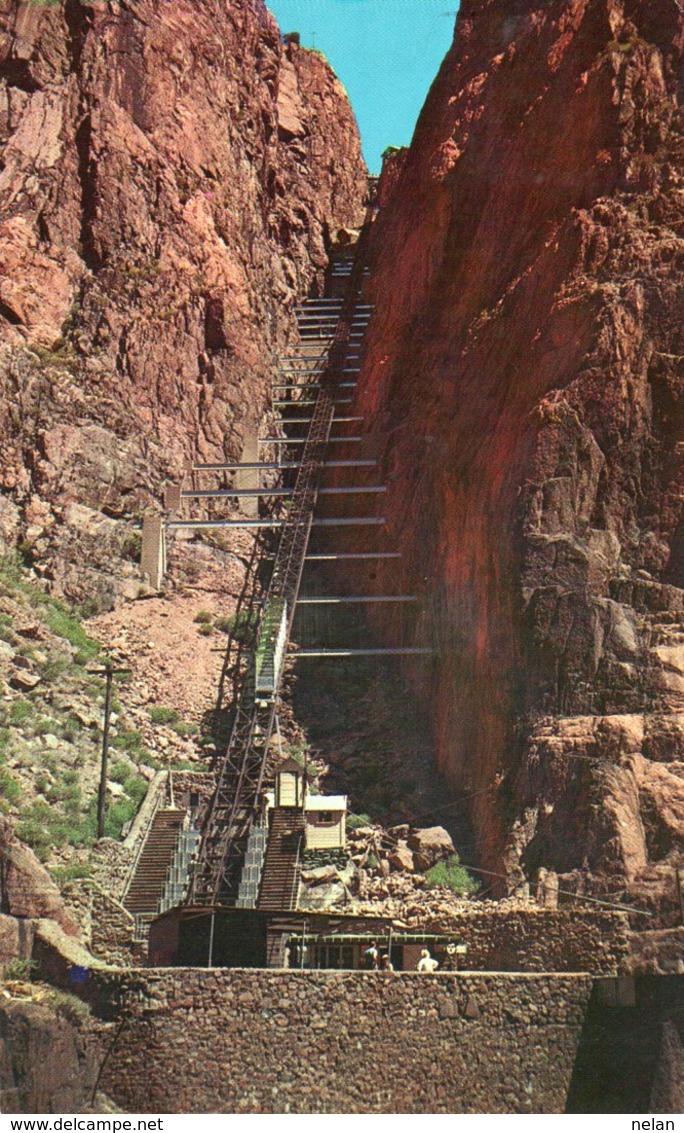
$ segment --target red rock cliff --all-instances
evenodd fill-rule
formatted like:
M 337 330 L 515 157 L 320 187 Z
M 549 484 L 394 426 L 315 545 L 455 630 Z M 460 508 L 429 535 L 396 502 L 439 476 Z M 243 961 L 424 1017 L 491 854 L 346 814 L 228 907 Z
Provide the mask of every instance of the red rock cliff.
M 120 519 L 137 518 L 159 495 L 163 478 L 177 479 L 186 458 L 239 458 L 245 436 L 266 411 L 272 363 L 292 332 L 291 305 L 322 279 L 329 231 L 357 222 L 366 184 L 356 124 L 344 91 L 324 60 L 293 45 L 283 48 L 276 24 L 261 0 L 112 0 L 107 2 L 0 0 L 0 351 L 0 430 L 3 446 L 0 534 L 10 543 L 21 534 L 40 570 L 76 599 L 97 591 L 106 601 L 118 573 L 111 564 L 132 536 Z
M 404 552 L 401 579 L 386 573 L 381 586 L 423 590 L 439 655 L 430 674 L 415 675 L 433 715 L 438 762 L 458 793 L 469 795 L 485 864 L 518 876 L 542 865 L 570 874 L 580 870 L 655 894 L 674 902 L 672 864 L 684 835 L 684 572 L 681 269 L 684 258 L 681 89 L 684 18 L 674 0 L 462 0 L 454 42 L 427 100 L 413 142 L 377 223 L 375 297 L 377 305 L 360 400 L 385 453 L 390 531 Z

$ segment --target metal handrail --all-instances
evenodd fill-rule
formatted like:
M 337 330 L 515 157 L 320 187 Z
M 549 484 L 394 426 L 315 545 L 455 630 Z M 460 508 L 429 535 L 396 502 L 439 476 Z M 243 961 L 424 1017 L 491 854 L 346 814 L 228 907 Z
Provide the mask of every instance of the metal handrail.
M 292 910 L 296 907 L 296 897 L 298 892 L 299 874 L 302 846 L 305 839 L 305 831 L 303 831 L 298 841 L 297 848 L 297 852 L 294 867 L 294 872 L 291 892 L 290 896 L 289 909 Z

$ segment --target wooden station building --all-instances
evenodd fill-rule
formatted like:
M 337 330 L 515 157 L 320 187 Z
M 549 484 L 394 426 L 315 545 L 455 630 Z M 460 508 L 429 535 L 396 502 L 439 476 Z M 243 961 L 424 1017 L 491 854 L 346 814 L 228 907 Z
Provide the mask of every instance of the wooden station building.
M 227 907 L 185 906 L 172 909 L 156 918 L 149 928 L 149 964 L 155 967 L 186 967 L 289 968 L 341 970 L 356 970 L 366 968 L 365 951 L 372 944 L 376 944 L 378 953 L 390 956 L 395 970 L 415 970 L 423 947 L 427 947 L 440 964 L 440 971 L 456 967 L 456 952 L 463 954 L 463 947 L 456 944 L 453 937 L 432 933 L 414 933 L 395 925 L 387 918 L 322 912 L 286 911 Z

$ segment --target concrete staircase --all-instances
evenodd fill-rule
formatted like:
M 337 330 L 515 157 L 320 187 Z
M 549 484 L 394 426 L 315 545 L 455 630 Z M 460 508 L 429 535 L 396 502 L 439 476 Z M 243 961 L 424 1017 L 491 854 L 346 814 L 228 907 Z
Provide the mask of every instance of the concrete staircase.
M 289 910 L 296 907 L 299 885 L 300 862 L 303 851 L 304 829 L 304 816 L 300 811 L 290 807 L 277 807 L 271 812 L 270 829 L 257 907 L 269 909 Z
M 158 912 L 167 877 L 183 827 L 186 810 L 173 807 L 158 809 L 153 821 L 134 874 L 123 902 L 125 907 L 133 914 L 150 913 L 154 914 Z

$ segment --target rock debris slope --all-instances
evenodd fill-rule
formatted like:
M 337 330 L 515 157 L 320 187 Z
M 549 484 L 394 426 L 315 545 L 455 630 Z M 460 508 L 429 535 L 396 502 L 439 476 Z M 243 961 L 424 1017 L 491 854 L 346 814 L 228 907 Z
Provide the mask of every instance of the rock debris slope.
M 104 606 L 116 592 L 132 595 L 138 584 L 135 537 L 125 523 L 158 499 L 163 478 L 177 479 L 187 458 L 240 458 L 243 443 L 265 411 L 273 361 L 293 332 L 292 303 L 322 282 L 328 235 L 357 221 L 366 185 L 358 132 L 345 92 L 322 57 L 284 43 L 262 0 L 157 0 L 38 3 L 4 0 L 0 4 L 0 423 L 5 457 L 0 482 L 0 533 L 9 544 L 20 536 L 40 571 L 74 599 L 96 596 Z
M 544 865 L 604 891 L 632 893 L 671 917 L 676 899 L 673 869 L 684 836 L 684 486 L 682 285 L 684 204 L 681 86 L 684 19 L 676 0 L 462 0 L 454 43 L 431 90 L 408 152 L 393 156 L 376 237 L 375 317 L 360 401 L 378 437 L 390 485 L 387 504 L 391 535 L 403 549 L 402 577 L 379 571 L 379 592 L 422 590 L 427 601 L 426 627 L 441 652 L 430 677 L 414 675 L 433 716 L 439 765 L 456 789 L 470 795 L 484 861 L 515 879 Z

